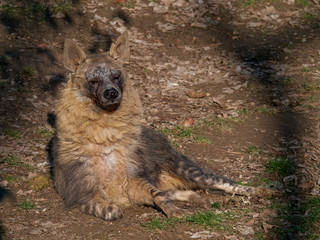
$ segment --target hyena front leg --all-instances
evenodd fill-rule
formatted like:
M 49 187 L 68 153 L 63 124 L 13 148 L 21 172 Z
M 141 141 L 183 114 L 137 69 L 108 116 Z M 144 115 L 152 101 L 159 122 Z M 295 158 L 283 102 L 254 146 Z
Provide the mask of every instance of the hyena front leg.
M 122 217 L 122 212 L 120 208 L 118 206 L 113 204 L 109 204 L 104 200 L 102 198 L 96 197 L 89 201 L 88 203 L 81 205 L 80 209 L 83 213 L 90 214 L 108 221 L 113 221 L 118 219 Z
M 182 217 L 189 214 L 189 212 L 174 205 L 170 199 L 169 195 L 166 192 L 162 191 L 146 179 L 136 179 L 131 182 L 131 186 L 129 192 L 129 196 L 131 201 L 135 203 L 142 204 L 153 204 L 158 207 L 169 217 Z

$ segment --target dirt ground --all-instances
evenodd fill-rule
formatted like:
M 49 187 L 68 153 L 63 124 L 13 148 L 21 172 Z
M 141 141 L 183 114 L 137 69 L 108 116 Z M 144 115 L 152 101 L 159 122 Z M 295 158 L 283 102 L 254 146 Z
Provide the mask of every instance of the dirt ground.
M 0 0 L 0 239 L 223 239 L 320 239 L 320 118 L 319 114 L 320 72 L 320 3 L 316 0 L 232 0 L 228 1 L 212 0 L 134 0 L 12 1 Z M 143 103 L 145 124 L 166 134 L 177 149 L 186 154 L 203 166 L 243 184 L 251 186 L 262 186 L 276 190 L 276 195 L 271 198 L 252 198 L 233 196 L 216 191 L 201 194 L 213 203 L 211 209 L 205 209 L 190 203 L 176 203 L 180 206 L 192 210 L 196 215 L 183 219 L 167 219 L 161 212 L 149 207 L 135 207 L 124 209 L 124 217 L 114 222 L 106 222 L 100 219 L 80 213 L 77 209 L 66 209 L 54 188 L 51 175 L 50 142 L 54 132 L 52 125 L 57 97 L 68 77 L 68 73 L 63 66 L 63 43 L 66 38 L 74 39 L 89 53 L 107 52 L 112 42 L 125 30 L 129 31 L 131 54 L 131 61 L 125 67 L 139 92 Z

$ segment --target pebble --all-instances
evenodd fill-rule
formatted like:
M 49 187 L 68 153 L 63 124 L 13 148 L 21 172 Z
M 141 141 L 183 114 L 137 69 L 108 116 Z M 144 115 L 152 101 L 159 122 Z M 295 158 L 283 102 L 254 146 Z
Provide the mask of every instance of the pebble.
M 252 227 L 248 226 L 240 226 L 237 228 L 240 233 L 240 234 L 245 235 L 250 235 L 255 233 Z
M 31 235 L 39 235 L 43 233 L 43 232 L 48 230 L 41 228 L 36 228 L 38 229 L 34 229 L 28 233 Z

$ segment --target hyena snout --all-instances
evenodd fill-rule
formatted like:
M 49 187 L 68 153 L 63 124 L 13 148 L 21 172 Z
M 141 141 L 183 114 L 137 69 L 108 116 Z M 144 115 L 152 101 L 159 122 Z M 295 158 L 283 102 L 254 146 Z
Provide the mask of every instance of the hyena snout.
M 104 97 L 109 100 L 114 99 L 116 99 L 119 95 L 119 94 L 118 90 L 113 87 L 106 89 L 104 93 Z

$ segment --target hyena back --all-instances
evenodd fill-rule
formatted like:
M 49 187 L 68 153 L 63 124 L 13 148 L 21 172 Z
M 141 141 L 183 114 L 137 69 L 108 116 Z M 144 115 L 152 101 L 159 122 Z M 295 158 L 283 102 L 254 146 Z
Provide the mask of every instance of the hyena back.
M 122 216 L 122 207 L 133 205 L 156 205 L 169 217 L 180 217 L 187 214 L 186 210 L 179 208 L 173 204 L 172 200 L 192 201 L 208 206 L 210 203 L 191 190 L 200 189 L 220 189 L 233 194 L 248 195 L 257 194 L 257 189 L 238 185 L 226 178 L 205 170 L 185 156 L 173 149 L 166 138 L 159 133 L 141 125 L 142 106 L 138 95 L 120 63 L 128 61 L 128 36 L 126 32 L 112 45 L 110 53 L 87 56 L 77 44 L 70 40 L 66 40 L 64 52 L 64 66 L 73 73 L 62 94 L 57 107 L 57 127 L 55 143 L 54 175 L 55 185 L 65 204 L 69 209 L 78 205 L 83 212 L 94 215 L 106 220 L 115 220 Z

